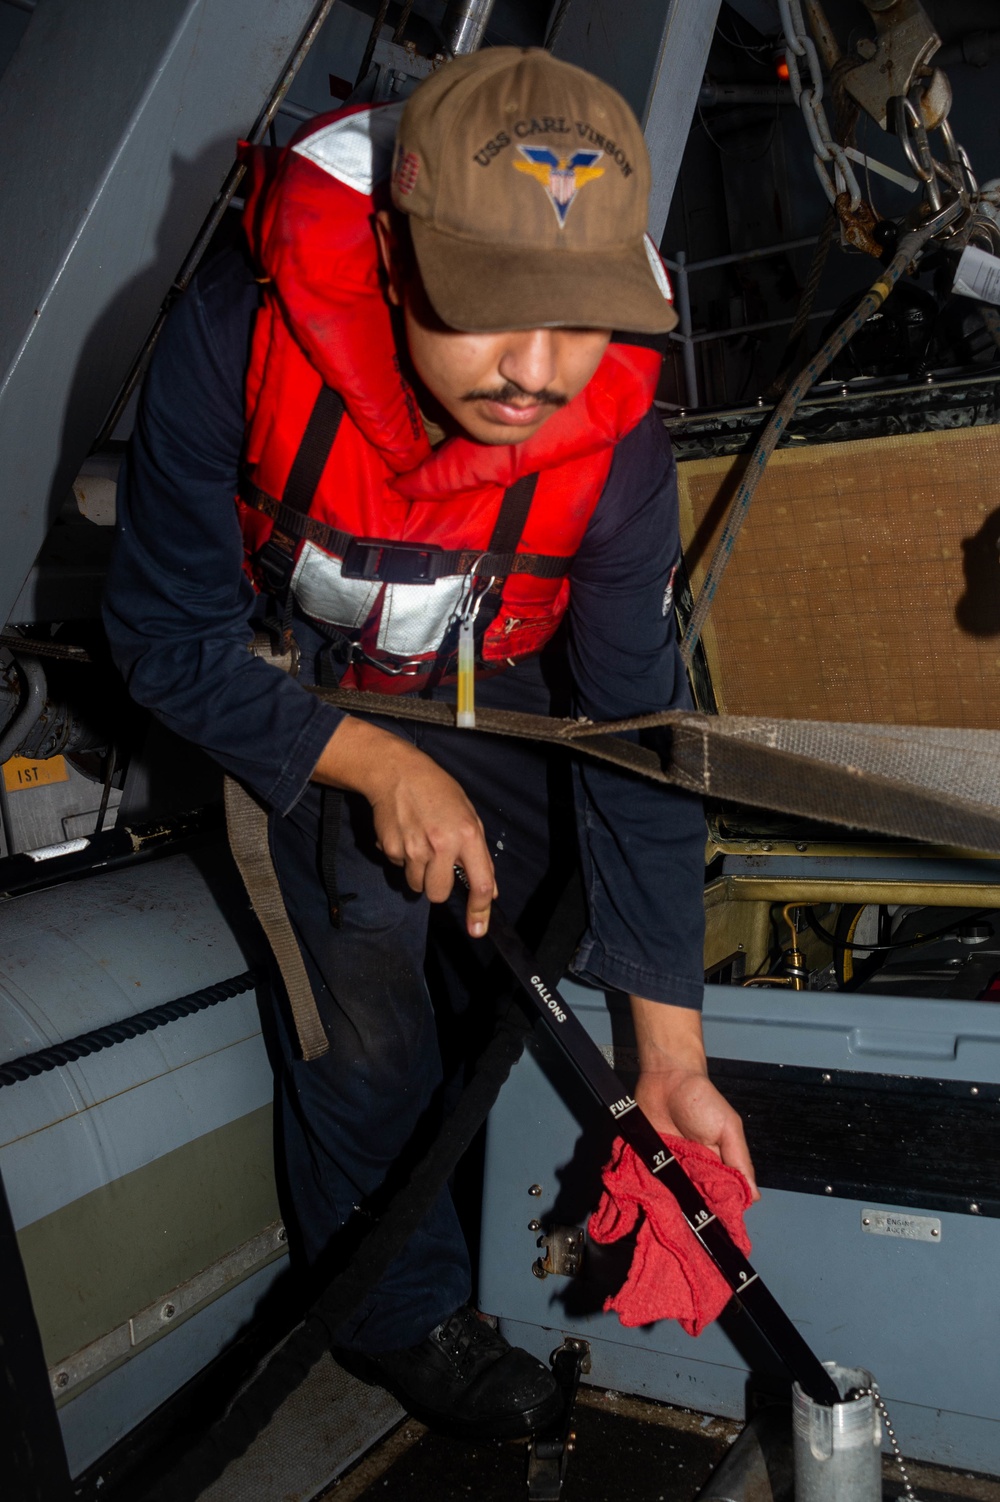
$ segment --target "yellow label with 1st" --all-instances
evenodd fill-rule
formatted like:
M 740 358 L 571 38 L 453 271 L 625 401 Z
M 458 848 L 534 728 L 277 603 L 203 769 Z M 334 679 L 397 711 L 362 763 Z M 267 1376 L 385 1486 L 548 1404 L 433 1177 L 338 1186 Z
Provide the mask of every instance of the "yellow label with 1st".
M 43 760 L 35 760 L 30 758 L 14 757 L 3 764 L 4 785 L 8 793 L 58 783 L 69 781 L 69 771 L 65 758 L 59 755 Z

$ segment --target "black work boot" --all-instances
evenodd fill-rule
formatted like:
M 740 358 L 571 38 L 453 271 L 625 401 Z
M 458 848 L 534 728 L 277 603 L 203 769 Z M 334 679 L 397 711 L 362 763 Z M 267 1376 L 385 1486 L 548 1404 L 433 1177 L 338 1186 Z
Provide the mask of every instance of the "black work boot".
M 402 1350 L 366 1357 L 380 1378 L 416 1416 L 469 1437 L 498 1438 L 527 1435 L 551 1422 L 561 1412 L 562 1396 L 549 1369 L 521 1348 L 513 1347 L 467 1304 L 441 1323 L 419 1344 Z

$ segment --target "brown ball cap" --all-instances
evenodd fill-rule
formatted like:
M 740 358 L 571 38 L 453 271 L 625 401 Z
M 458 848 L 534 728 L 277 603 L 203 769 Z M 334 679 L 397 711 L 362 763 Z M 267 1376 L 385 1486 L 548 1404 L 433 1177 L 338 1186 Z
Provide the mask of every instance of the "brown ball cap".
M 417 261 L 431 304 L 444 323 L 462 331 L 488 331 L 556 326 L 608 328 L 647 333 L 665 333 L 676 325 L 666 274 L 645 231 L 651 172 L 644 140 L 632 110 L 614 90 L 590 74 L 539 49 L 495 48 L 454 59 L 424 81 L 407 102 L 398 131 L 392 183 L 393 204 L 409 217 Z

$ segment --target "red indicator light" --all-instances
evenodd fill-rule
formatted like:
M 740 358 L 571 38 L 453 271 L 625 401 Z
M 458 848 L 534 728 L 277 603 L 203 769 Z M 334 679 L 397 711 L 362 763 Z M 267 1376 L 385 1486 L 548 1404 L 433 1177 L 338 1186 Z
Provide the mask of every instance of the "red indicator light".
M 788 81 L 790 76 L 788 64 L 785 57 L 780 57 L 776 63 L 776 72 L 779 79 L 783 81 Z

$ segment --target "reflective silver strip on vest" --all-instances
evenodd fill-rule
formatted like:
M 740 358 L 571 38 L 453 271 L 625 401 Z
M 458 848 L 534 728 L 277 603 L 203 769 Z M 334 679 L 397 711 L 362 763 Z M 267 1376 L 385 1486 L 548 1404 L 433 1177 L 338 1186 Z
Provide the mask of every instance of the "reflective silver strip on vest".
M 456 615 L 470 582 L 467 574 L 441 577 L 430 585 L 391 584 L 386 586 L 377 641 L 378 648 L 392 655 L 406 658 L 423 656 L 437 650 L 441 645 L 448 627 Z
M 307 541 L 304 545 L 292 577 L 291 587 L 297 601 L 305 613 L 322 622 L 352 630 L 359 629 L 371 614 L 382 586 L 376 581 L 342 578 L 340 560 Z
M 395 138 L 403 108 L 403 101 L 396 104 L 361 111 L 333 122 L 307 136 L 291 149 L 355 191 L 370 196 L 375 184 L 390 176 Z
M 421 657 L 439 649 L 449 626 L 455 617 L 470 583 L 467 575 L 444 576 L 431 584 L 390 584 L 382 586 L 379 582 L 344 578 L 341 573 L 341 560 L 307 541 L 304 545 L 292 578 L 292 590 L 303 611 L 321 622 L 349 630 L 359 630 L 374 610 L 383 587 L 384 593 L 376 648 L 400 658 Z

